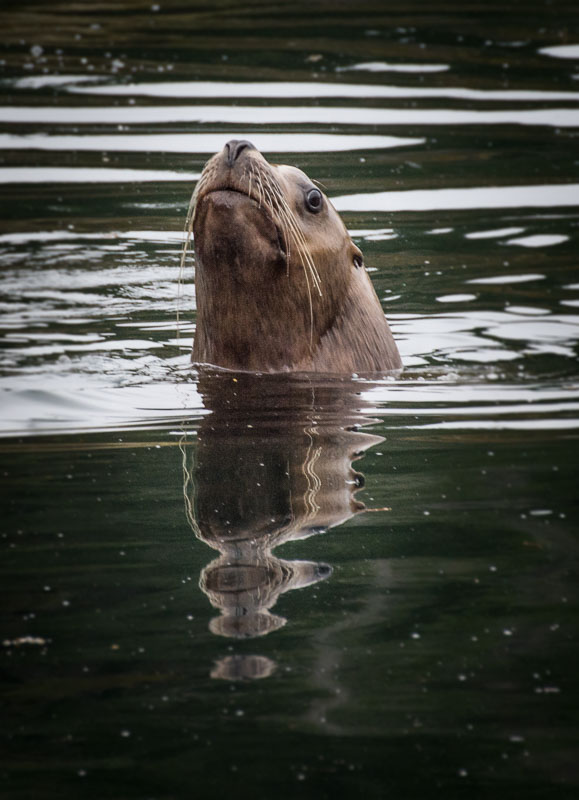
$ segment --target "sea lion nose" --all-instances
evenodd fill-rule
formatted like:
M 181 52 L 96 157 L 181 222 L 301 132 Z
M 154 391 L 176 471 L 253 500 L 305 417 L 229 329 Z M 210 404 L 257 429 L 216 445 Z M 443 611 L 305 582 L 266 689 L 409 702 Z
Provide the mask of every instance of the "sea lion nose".
M 232 167 L 244 149 L 256 149 L 254 145 L 247 140 L 230 140 L 225 146 L 224 151 L 225 149 L 227 163 L 229 167 Z

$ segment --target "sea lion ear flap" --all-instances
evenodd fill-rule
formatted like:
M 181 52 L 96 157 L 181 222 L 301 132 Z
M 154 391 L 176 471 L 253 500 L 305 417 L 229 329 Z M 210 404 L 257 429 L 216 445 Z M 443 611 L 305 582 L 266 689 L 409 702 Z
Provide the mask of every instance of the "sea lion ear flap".
M 364 265 L 364 259 L 362 251 L 351 241 L 352 259 L 355 268 L 362 268 Z

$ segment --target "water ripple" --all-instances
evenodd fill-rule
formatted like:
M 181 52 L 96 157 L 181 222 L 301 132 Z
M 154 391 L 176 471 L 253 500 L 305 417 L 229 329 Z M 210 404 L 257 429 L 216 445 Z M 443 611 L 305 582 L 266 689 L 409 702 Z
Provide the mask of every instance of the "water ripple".
M 22 136 L 0 133 L 0 150 L 12 150 L 95 151 L 181 153 L 195 153 L 214 154 L 229 138 L 251 139 L 258 149 L 267 152 L 332 152 L 352 150 L 366 150 L 416 146 L 424 143 L 424 138 L 418 138 L 372 135 L 327 134 L 257 133 L 237 131 L 217 138 L 215 134 L 170 134 L 86 135 L 82 136 L 34 134 Z

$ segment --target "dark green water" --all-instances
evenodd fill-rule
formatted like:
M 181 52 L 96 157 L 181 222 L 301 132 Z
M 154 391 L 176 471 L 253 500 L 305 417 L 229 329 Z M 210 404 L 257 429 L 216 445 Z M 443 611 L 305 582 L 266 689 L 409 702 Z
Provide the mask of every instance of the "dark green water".
M 575 798 L 579 790 L 577 458 L 578 407 L 579 13 L 574 3 L 444 4 L 159 3 L 20 3 L 2 5 L 3 52 L 0 58 L 0 267 L 2 539 L 1 719 L 0 793 L 8 798 L 242 798 L 351 797 Z M 406 364 L 401 376 L 369 382 L 200 374 L 188 364 L 196 316 L 192 260 L 179 287 L 183 222 L 192 189 L 206 159 L 230 138 L 250 138 L 273 161 L 295 164 L 323 183 L 362 251 Z

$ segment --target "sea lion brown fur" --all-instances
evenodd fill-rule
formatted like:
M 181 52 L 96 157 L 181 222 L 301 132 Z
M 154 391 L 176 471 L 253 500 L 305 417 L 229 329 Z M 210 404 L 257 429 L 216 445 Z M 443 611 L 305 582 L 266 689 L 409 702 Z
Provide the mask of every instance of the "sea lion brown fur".
M 232 140 L 207 163 L 195 190 L 187 222 L 188 231 L 193 231 L 196 256 L 196 279 L 197 323 L 192 360 L 234 370 L 269 372 L 377 373 L 401 368 L 400 355 L 365 267 L 362 253 L 352 241 L 341 218 L 326 197 L 301 170 L 288 165 L 271 165 L 249 141 Z

